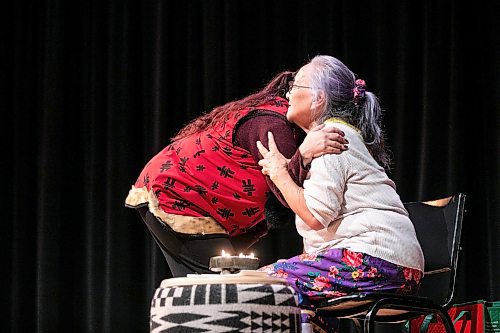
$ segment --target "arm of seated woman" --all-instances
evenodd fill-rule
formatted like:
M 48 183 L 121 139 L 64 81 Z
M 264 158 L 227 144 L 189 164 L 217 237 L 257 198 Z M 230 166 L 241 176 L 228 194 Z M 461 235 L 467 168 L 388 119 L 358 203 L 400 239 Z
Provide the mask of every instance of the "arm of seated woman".
M 260 141 L 257 141 L 257 147 L 264 158 L 258 162 L 263 168 L 262 170 L 263 174 L 268 175 L 273 182 L 280 191 L 291 209 L 311 228 L 315 230 L 323 229 L 324 227 L 313 215 L 306 204 L 303 188 L 297 185 L 290 176 L 287 170 L 287 160 L 280 152 L 277 147 L 271 132 L 269 132 L 268 137 L 269 151 L 264 147 Z
M 324 229 L 324 225 L 319 222 L 314 216 L 309 209 L 306 203 L 304 195 L 304 189 L 296 185 L 287 173 L 276 177 L 271 177 L 274 182 L 283 195 L 289 206 L 311 229 L 315 230 L 319 230 Z

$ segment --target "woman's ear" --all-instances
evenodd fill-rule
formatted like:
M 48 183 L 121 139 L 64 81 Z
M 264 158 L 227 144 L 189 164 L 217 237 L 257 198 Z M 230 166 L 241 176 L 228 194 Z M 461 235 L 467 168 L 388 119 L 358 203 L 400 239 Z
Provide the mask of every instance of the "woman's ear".
M 312 102 L 312 107 L 316 109 L 321 109 L 324 105 L 326 101 L 326 99 L 325 92 L 321 90 L 322 91 L 318 91 L 313 97 Z

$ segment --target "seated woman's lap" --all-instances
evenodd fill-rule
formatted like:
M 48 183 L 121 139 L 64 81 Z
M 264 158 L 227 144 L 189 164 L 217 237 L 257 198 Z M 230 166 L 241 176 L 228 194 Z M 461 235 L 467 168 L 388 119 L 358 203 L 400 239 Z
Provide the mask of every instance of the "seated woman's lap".
M 345 295 L 356 292 L 362 292 L 379 291 L 406 294 L 413 294 L 417 292 L 419 286 L 422 273 L 417 270 L 400 266 L 366 254 L 354 252 L 347 249 L 337 248 L 330 248 L 314 254 L 303 254 L 265 266 L 260 270 L 265 270 L 268 274 L 285 278 L 301 295 L 299 304 L 307 308 L 308 303 Z

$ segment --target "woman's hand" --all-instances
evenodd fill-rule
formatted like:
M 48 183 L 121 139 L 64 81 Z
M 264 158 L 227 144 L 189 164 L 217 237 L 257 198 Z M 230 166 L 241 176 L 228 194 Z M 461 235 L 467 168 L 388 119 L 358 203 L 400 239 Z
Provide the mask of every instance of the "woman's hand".
M 268 132 L 268 138 L 269 150 L 264 147 L 260 141 L 257 141 L 257 147 L 260 153 L 264 157 L 258 163 L 262 168 L 262 173 L 269 176 L 274 183 L 284 175 L 289 176 L 287 168 L 288 161 L 280 152 L 274 140 L 273 134 L 270 132 Z
M 264 175 L 268 175 L 280 191 L 291 209 L 310 227 L 315 230 L 322 230 L 324 227 L 312 214 L 306 204 L 302 187 L 299 187 L 290 176 L 287 169 L 287 161 L 277 148 L 274 138 L 271 132 L 268 132 L 268 138 L 269 150 L 264 147 L 260 141 L 257 141 L 257 147 L 260 153 L 264 157 L 258 163 L 262 168 L 262 172 Z
M 313 158 L 318 157 L 324 154 L 339 154 L 349 148 L 345 145 L 349 143 L 345 136 L 344 132 L 337 128 L 329 126 L 327 128 L 324 123 L 310 130 L 301 145 L 298 147 L 303 160 L 303 164 L 307 165 L 311 162 Z

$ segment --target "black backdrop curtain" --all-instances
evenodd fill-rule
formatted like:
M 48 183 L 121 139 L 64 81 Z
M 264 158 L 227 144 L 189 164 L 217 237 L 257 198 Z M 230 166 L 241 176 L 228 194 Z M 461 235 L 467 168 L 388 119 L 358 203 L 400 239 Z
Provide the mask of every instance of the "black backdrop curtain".
M 0 103 L 3 116 L 1 169 L 4 187 L 2 217 L 2 303 L 7 305 L 1 317 L 1 332 L 147 332 L 149 304 L 154 288 L 169 275 L 159 251 L 136 213 L 124 207 L 124 198 L 145 162 L 187 121 L 217 105 L 253 92 L 280 70 L 298 68 L 317 53 L 337 56 L 366 81 L 369 89 L 378 95 L 385 110 L 385 122 L 395 163 L 391 175 L 404 201 L 436 199 L 461 191 L 468 195 L 463 236 L 463 253 L 458 282 L 457 301 L 481 299 L 500 300 L 499 197 L 499 121 L 500 101 L 498 0 L 487 5 L 477 1 L 261 1 L 71 1 L 54 0 L 12 2 L 2 7 L 2 96 Z M 265 263 L 292 254 L 301 247 L 293 228 L 271 233 L 255 250 Z

